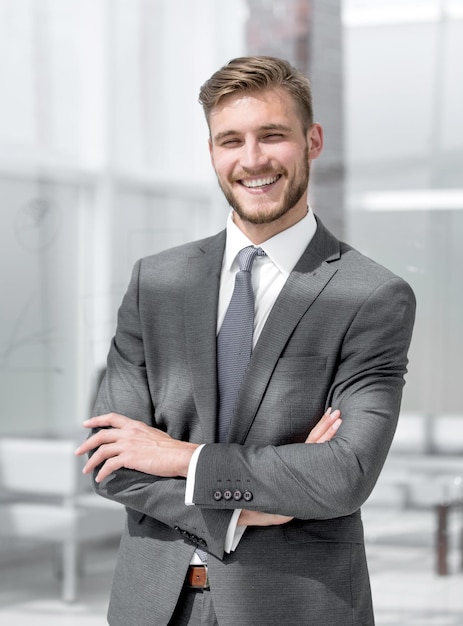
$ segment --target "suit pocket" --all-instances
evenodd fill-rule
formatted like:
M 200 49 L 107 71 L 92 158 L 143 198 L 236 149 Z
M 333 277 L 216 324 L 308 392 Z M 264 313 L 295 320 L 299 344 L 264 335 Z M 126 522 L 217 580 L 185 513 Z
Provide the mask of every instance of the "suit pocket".
M 274 376 L 292 379 L 295 377 L 309 380 L 314 377 L 323 376 L 326 370 L 327 362 L 327 358 L 320 355 L 313 355 L 309 356 L 286 356 L 279 359 L 274 372 Z

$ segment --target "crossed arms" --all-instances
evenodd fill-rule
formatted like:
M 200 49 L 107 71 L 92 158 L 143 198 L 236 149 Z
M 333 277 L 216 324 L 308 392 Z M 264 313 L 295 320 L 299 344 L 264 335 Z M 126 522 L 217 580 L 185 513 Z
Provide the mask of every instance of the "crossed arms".
M 182 441 L 175 439 L 163 431 L 115 412 L 90 418 L 83 423 L 85 427 L 91 429 L 100 429 L 75 450 L 77 455 L 83 455 L 94 451 L 82 471 L 86 474 L 96 472 L 95 481 L 99 483 L 121 468 L 131 469 L 150 475 L 167 478 L 187 477 L 191 457 L 200 444 Z M 332 440 L 341 424 L 340 411 L 329 408 L 309 434 L 305 444 L 323 443 Z M 290 521 L 293 517 L 242 509 L 238 524 L 261 526 L 280 524 Z

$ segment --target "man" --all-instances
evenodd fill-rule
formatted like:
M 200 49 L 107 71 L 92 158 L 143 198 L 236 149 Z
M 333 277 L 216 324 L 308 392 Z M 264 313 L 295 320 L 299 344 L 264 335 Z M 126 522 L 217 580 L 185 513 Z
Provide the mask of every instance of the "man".
M 392 440 L 398 416 L 414 316 L 414 297 L 407 283 L 332 236 L 308 206 L 309 165 L 322 152 L 323 132 L 313 120 L 310 81 L 284 61 L 266 56 L 235 59 L 215 73 L 202 88 L 200 96 L 210 131 L 209 150 L 218 181 L 232 209 L 225 233 L 138 261 L 120 310 L 117 331 L 109 353 L 107 372 L 96 403 L 95 416 L 84 425 L 95 430 L 76 453 L 94 452 L 83 471 L 94 472 L 97 491 L 126 505 L 129 519 L 121 543 L 109 610 L 110 625 L 139 626 L 175 624 L 365 626 L 374 624 L 360 512 L 377 479 Z M 235 375 L 242 350 L 234 350 L 245 334 L 236 315 L 250 308 L 240 303 L 231 314 L 239 277 L 252 277 L 251 298 L 255 298 L 253 349 L 244 374 Z M 256 255 L 251 269 L 242 269 L 242 248 Z M 236 377 L 240 385 L 236 401 L 227 399 Z M 233 416 L 223 420 L 232 405 Z

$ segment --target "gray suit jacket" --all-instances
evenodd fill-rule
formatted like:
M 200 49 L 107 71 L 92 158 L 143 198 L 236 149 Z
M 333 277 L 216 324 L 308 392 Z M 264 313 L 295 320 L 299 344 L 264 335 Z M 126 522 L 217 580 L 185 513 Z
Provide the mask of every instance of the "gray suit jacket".
M 255 348 L 240 393 L 227 445 L 215 443 L 217 406 L 216 348 L 217 302 L 225 233 L 139 260 L 119 312 L 117 332 L 110 348 L 107 371 L 95 405 L 95 415 L 115 411 L 166 430 L 174 438 L 207 444 L 199 455 L 194 494 L 195 506 L 184 506 L 185 479 L 164 479 L 123 468 L 95 487 L 102 495 L 125 504 L 128 512 L 114 579 L 108 618 L 111 626 L 166 626 L 176 605 L 191 556 L 198 545 L 208 550 L 211 593 L 220 625 L 267 626 L 318 624 L 325 626 L 370 626 L 374 623 L 359 508 L 369 496 L 384 463 L 396 427 L 416 304 L 411 289 L 403 280 L 335 238 L 319 221 L 316 235 L 294 269 L 275 304 Z M 224 554 L 224 539 L 234 507 L 291 515 L 295 520 L 282 526 L 247 529 L 235 553 Z M 302 442 L 328 406 L 342 410 L 343 424 L 332 442 L 311 446 Z M 246 500 L 217 498 L 227 490 L 246 495 Z

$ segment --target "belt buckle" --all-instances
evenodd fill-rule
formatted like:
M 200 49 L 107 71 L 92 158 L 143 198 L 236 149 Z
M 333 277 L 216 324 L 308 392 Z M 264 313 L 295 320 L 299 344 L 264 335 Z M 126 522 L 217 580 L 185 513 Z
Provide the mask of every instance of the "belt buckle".
M 190 565 L 187 574 L 185 582 L 185 586 L 191 589 L 209 589 L 208 572 L 207 565 Z

